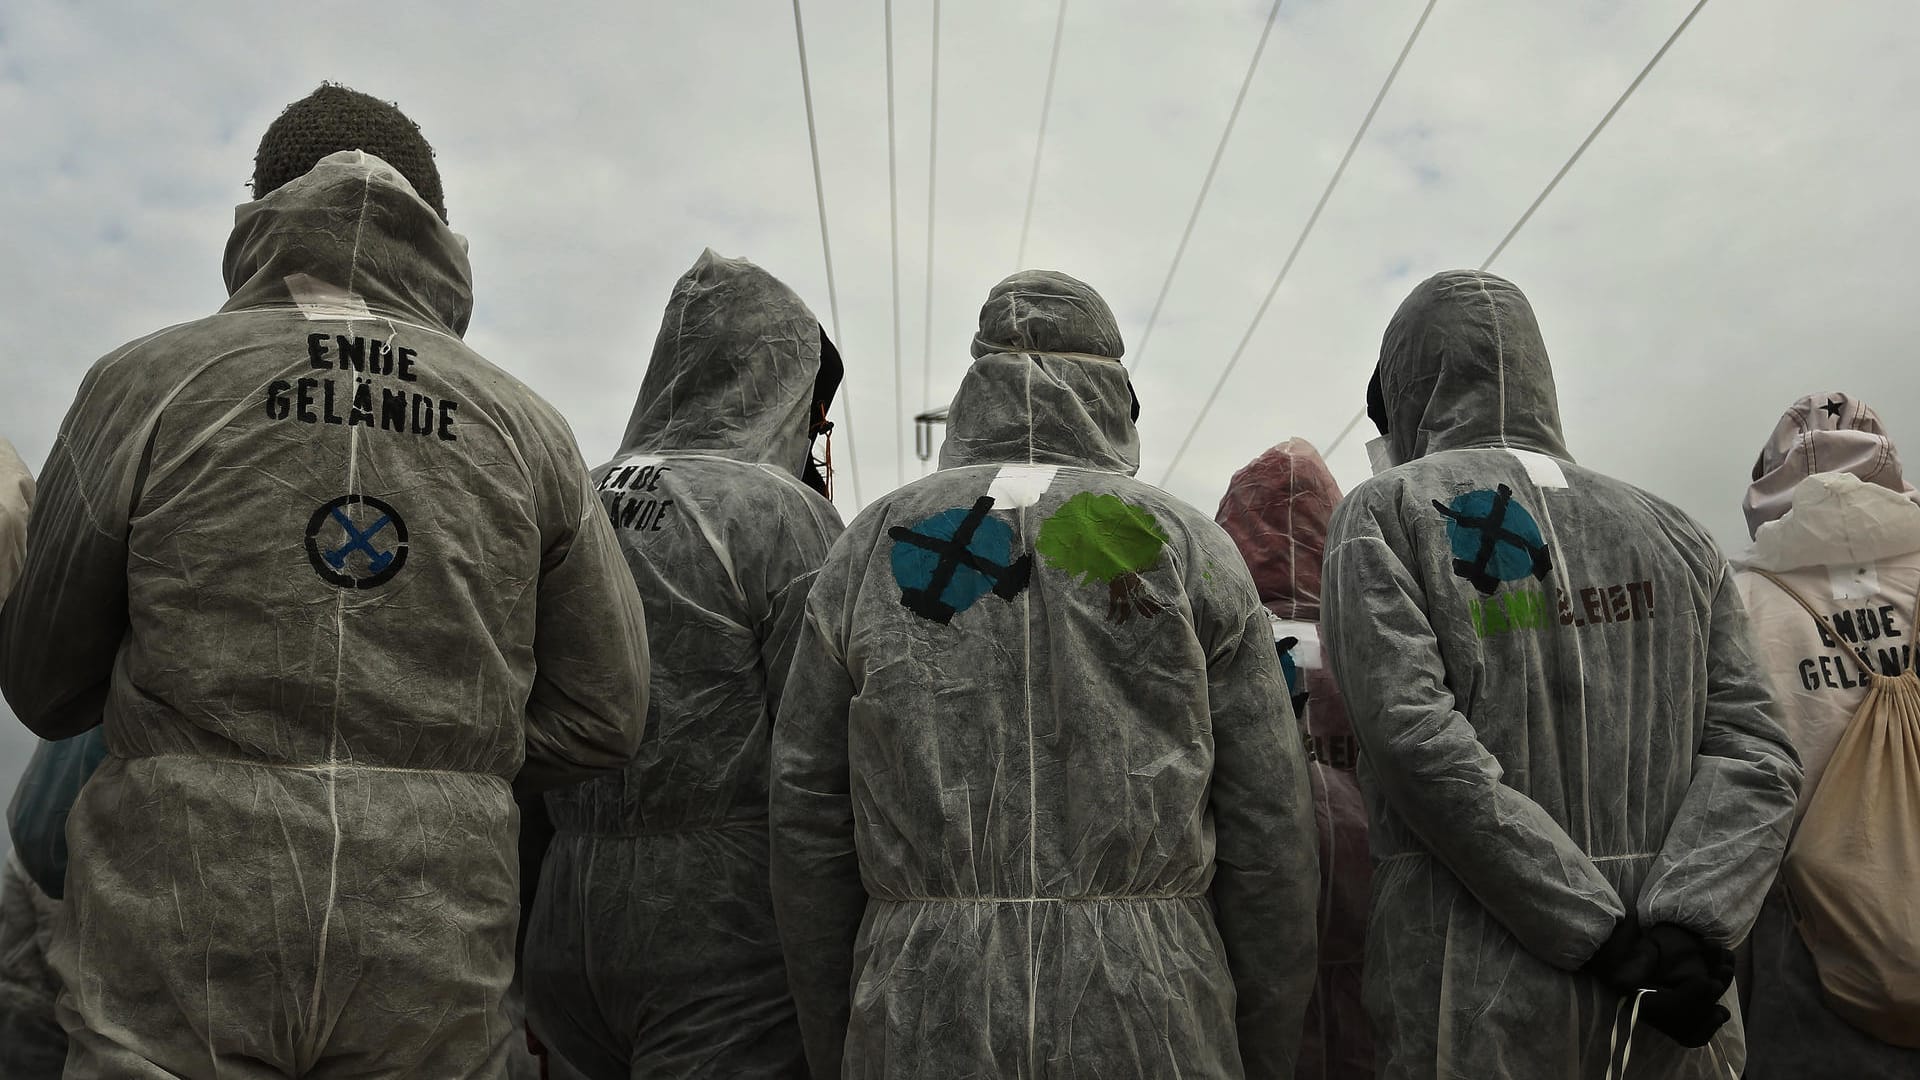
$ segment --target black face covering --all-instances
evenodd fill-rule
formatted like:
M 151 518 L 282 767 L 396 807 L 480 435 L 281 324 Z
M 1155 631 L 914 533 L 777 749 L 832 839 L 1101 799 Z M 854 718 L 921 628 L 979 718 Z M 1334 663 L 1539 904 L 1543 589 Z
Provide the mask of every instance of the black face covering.
M 1366 391 L 1367 415 L 1377 428 L 1381 437 L 1389 434 L 1389 426 L 1378 368 L 1376 367 Z
M 834 425 L 827 418 L 827 412 L 844 375 L 844 365 L 836 348 L 821 327 L 821 362 L 809 414 L 810 422 L 810 444 L 802 475 L 803 482 L 831 500 L 832 475 L 831 456 L 831 433 Z M 828 439 L 825 457 L 817 458 L 813 455 L 811 441 L 822 436 Z

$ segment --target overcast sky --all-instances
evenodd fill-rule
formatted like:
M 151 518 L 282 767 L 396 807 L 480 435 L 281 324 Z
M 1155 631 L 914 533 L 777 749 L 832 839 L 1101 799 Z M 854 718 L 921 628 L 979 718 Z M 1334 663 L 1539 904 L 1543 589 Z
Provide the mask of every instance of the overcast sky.
M 8 0 L 0 8 L 0 291 L 0 429 L 37 469 L 87 364 L 123 341 L 218 308 L 222 249 L 262 131 L 283 106 L 328 78 L 399 102 L 436 146 L 453 226 L 470 238 L 478 292 L 470 343 L 551 399 L 571 421 L 590 464 L 615 451 L 670 287 L 705 246 L 767 266 L 830 321 L 791 8 L 782 0 L 526 5 L 395 4 L 361 9 L 249 4 L 149 5 Z M 1269 10 L 1268 0 L 1073 0 L 1069 8 L 1026 265 L 1064 270 L 1100 288 L 1120 318 L 1143 407 L 1144 477 L 1211 511 L 1232 471 L 1267 446 L 1296 434 L 1326 446 L 1359 405 L 1387 318 L 1412 285 L 1435 270 L 1478 265 L 1689 9 L 1693 0 L 1441 3 L 1201 436 L 1171 478 L 1162 476 L 1423 7 L 1423 0 L 1286 0 L 1150 347 L 1133 353 Z M 1920 11 L 1905 0 L 1711 2 L 1495 267 L 1531 295 L 1554 361 L 1569 444 L 1578 460 L 1678 501 L 1731 547 L 1747 541 L 1737 508 L 1755 452 L 1780 411 L 1799 394 L 1844 388 L 1878 405 L 1897 438 L 1918 430 L 1909 267 L 1920 245 L 1910 104 L 1920 98 Z M 907 412 L 946 401 L 965 369 L 978 302 L 1015 264 L 1055 17 L 1055 0 L 952 0 L 942 9 L 932 312 L 925 310 L 932 3 L 898 0 L 895 18 L 902 380 Z M 855 511 L 848 458 L 869 500 L 920 470 L 896 393 L 890 282 L 883 0 L 812 0 L 804 8 L 849 388 L 835 447 L 843 514 Z M 31 742 L 0 716 L 0 796 Z M 1330 462 L 1348 488 L 1367 474 L 1361 431 Z M 932 378 L 921 379 L 929 318 Z

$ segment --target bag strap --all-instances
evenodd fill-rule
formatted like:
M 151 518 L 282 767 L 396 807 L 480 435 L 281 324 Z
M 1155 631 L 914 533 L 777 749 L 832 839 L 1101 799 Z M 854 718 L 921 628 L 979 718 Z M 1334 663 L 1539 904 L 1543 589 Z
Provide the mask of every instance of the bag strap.
M 1920 663 L 1920 657 L 1914 654 L 1920 651 L 1920 594 L 1916 594 L 1915 607 L 1910 618 L 1910 627 L 1907 671 L 1915 671 L 1917 663 Z
M 1771 582 L 1790 597 L 1816 621 L 1828 637 L 1841 647 L 1843 652 L 1850 656 L 1863 675 L 1863 685 L 1870 685 L 1879 676 L 1853 646 L 1836 632 L 1827 618 L 1817 610 L 1798 592 L 1789 586 L 1778 576 L 1770 571 L 1756 569 L 1757 573 Z

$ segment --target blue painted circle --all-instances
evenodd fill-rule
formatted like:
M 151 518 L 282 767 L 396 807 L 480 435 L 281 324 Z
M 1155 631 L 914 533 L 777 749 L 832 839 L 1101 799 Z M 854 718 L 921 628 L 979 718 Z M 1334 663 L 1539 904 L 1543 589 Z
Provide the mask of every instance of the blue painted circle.
M 1532 576 L 1534 571 L 1534 552 L 1544 545 L 1543 537 L 1535 520 L 1525 507 L 1510 499 L 1507 503 L 1501 521 L 1491 522 L 1484 528 L 1448 519 L 1447 531 L 1454 558 L 1470 563 L 1477 562 L 1487 531 L 1496 530 L 1507 534 L 1496 541 L 1493 552 L 1486 565 L 1486 574 L 1499 581 L 1515 581 Z M 1449 506 L 1455 514 L 1471 519 L 1483 519 L 1489 515 L 1498 497 L 1497 491 L 1483 489 L 1466 493 L 1455 498 Z
M 896 581 L 903 589 L 926 589 L 942 561 L 940 554 L 915 544 L 896 541 L 891 550 L 891 568 Z M 1007 523 L 989 516 L 980 522 L 967 544 L 970 553 L 992 564 L 1005 565 L 1010 562 L 1013 549 L 1013 531 Z M 994 580 L 970 566 L 960 565 L 955 568 L 951 579 L 940 594 L 939 600 L 955 612 L 965 611 L 994 588 Z M 951 540 L 970 511 L 965 508 L 953 508 L 924 519 L 912 526 L 912 532 L 937 540 Z

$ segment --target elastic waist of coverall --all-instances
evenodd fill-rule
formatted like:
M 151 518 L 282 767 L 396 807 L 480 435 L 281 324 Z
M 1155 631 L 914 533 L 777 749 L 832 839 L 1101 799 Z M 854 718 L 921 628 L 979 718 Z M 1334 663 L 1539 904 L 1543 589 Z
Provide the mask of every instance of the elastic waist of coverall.
M 220 756 L 182 751 L 164 751 L 155 753 L 108 754 L 126 761 L 178 759 L 191 762 L 259 768 L 283 771 L 314 773 L 389 773 L 415 775 L 428 774 L 479 778 L 493 781 L 510 790 L 512 782 L 495 772 L 476 769 L 456 769 L 420 766 L 371 765 L 349 761 L 339 762 L 297 763 Z
M 869 893 L 870 899 L 881 902 L 903 904 L 1006 905 L 1066 904 L 1087 903 L 1146 903 L 1205 900 L 1207 893 L 1199 891 L 1151 894 L 1147 893 L 1086 895 L 1051 897 L 1039 896 L 1010 897 L 1006 896 L 979 896 L 975 897 L 878 895 Z
M 1596 864 L 1640 860 L 1651 860 L 1657 857 L 1661 852 L 1650 852 L 1614 855 L 1587 855 L 1588 860 Z M 1416 859 L 1436 860 L 1437 856 L 1433 852 L 1423 849 L 1376 856 L 1376 863 L 1386 863 Z
M 601 839 L 633 839 L 725 831 L 752 831 L 768 834 L 770 826 L 766 817 L 686 824 L 674 827 L 628 829 L 599 829 L 570 826 L 555 826 L 554 837 L 579 837 Z

